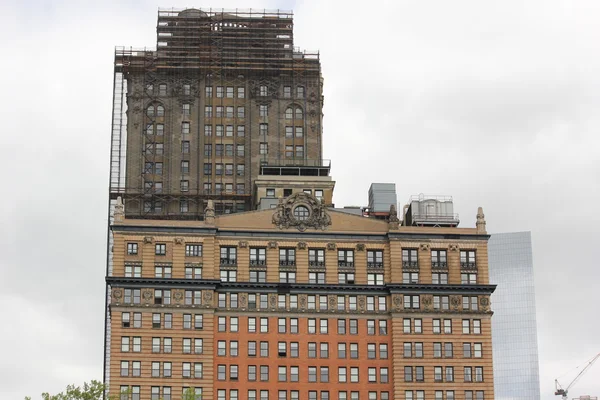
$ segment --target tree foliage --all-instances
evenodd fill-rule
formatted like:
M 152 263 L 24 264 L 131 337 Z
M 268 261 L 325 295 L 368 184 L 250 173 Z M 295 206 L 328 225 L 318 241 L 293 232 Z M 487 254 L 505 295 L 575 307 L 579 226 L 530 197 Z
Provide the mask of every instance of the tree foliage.
M 89 383 L 85 383 L 79 387 L 72 385 L 67 386 L 66 391 L 51 396 L 49 393 L 42 393 L 41 396 L 42 400 L 102 400 L 104 392 L 108 388 L 101 382 L 93 380 Z M 25 400 L 31 400 L 31 397 L 26 397 Z

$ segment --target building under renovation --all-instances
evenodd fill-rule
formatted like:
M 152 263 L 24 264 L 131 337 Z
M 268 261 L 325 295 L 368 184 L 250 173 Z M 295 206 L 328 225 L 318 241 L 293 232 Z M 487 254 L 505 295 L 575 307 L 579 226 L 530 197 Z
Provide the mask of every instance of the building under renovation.
M 213 199 L 217 214 L 245 211 L 253 208 L 253 183 L 265 167 L 284 175 L 328 175 L 330 166 L 322 161 L 322 107 L 323 103 L 321 69 L 318 53 L 301 51 L 294 47 L 292 13 L 247 10 L 222 11 L 189 9 L 185 10 L 159 10 L 156 50 L 125 48 L 116 48 L 115 65 L 110 191 L 112 198 L 122 196 L 128 215 L 140 218 L 173 219 L 198 219 L 209 199 Z M 301 166 L 313 167 L 299 170 Z

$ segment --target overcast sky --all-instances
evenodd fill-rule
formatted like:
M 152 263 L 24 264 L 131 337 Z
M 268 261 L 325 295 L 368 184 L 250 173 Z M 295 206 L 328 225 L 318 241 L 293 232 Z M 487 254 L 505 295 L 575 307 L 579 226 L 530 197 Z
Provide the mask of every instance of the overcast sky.
M 536 284 L 542 400 L 553 400 L 554 378 L 572 371 L 560 381 L 566 383 L 575 376 L 572 370 L 600 351 L 600 320 L 597 306 L 600 274 L 598 257 L 600 181 L 600 1 L 553 0 L 309 1 L 215 1 L 197 6 L 295 9 L 295 45 L 320 52 L 325 83 L 324 153 L 333 163 L 336 205 L 364 205 L 370 182 L 395 182 L 400 203 L 418 193 L 452 195 L 463 226 L 474 227 L 477 206 L 484 206 L 489 233 L 532 230 Z M 107 193 L 114 45 L 155 47 L 157 3 L 142 0 L 66 1 L 28 1 L 2 3 L 0 74 L 3 78 L 0 102 L 3 177 L 0 201 L 0 306 L 3 314 L 0 324 L 0 399 L 20 399 L 25 395 L 60 390 L 70 383 L 102 378 L 103 314 Z M 569 393 L 600 396 L 600 362 Z M 172 1 L 160 7 L 186 7 L 186 2 Z

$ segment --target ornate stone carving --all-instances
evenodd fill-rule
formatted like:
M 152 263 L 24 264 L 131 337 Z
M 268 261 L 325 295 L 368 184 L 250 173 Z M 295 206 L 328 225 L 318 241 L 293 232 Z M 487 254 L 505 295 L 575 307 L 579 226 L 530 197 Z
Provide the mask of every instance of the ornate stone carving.
M 481 297 L 479 301 L 482 311 L 488 311 L 490 306 L 490 301 L 488 297 Z
M 246 241 L 241 241 L 238 243 L 238 247 L 241 248 L 247 248 L 248 246 L 248 242 Z
M 365 251 L 365 249 L 366 247 L 364 243 L 360 243 L 356 245 L 356 250 L 359 251 Z
M 334 295 L 330 295 L 328 296 L 329 306 L 329 310 L 331 311 L 335 311 L 336 309 L 336 296 Z
M 305 242 L 298 242 L 297 247 L 300 250 L 305 250 L 307 247 L 307 243 Z
M 247 298 L 246 294 L 241 294 L 239 297 L 239 301 L 241 309 L 242 308 L 246 308 L 247 306 Z
M 121 196 L 118 196 L 116 204 L 114 210 L 114 221 L 117 222 L 123 222 L 125 218 L 124 207 Z
M 394 229 L 394 230 L 399 228 L 400 221 L 398 217 L 396 207 L 393 203 L 390 207 L 390 212 L 388 221 L 389 227 L 389 229 Z
M 214 203 L 212 199 L 208 199 L 207 205 L 204 211 L 204 219 L 206 224 L 213 225 L 215 221 L 215 212 Z
M 143 241 L 145 244 L 149 244 L 153 243 L 154 239 L 154 238 L 150 236 L 145 236 L 147 237 L 144 237 Z
M 302 232 L 309 228 L 325 230 L 327 226 L 331 225 L 331 218 L 324 207 L 319 200 L 310 194 L 304 193 L 298 193 L 284 199 L 280 198 L 279 203 L 272 218 L 272 223 L 281 229 L 287 229 L 291 227 L 295 227 Z
M 112 293 L 114 298 L 118 301 L 120 301 L 123 296 L 123 293 L 122 289 L 113 289 Z
M 148 289 L 143 291 L 143 297 L 145 300 L 147 302 L 151 300 L 153 296 L 153 294 L 151 290 Z
M 428 252 L 430 249 L 430 244 L 424 243 L 422 244 L 420 244 L 420 250 L 423 251 Z
M 422 303 L 426 311 L 427 310 L 431 310 L 433 301 L 432 296 L 433 295 L 423 295 Z
M 184 239 L 179 237 L 174 239 L 174 243 L 178 245 L 183 245 L 184 243 Z
M 478 209 L 476 224 L 476 232 L 485 234 L 486 232 L 486 222 L 482 207 L 479 207 Z
M 456 295 L 454 295 L 450 297 L 450 303 L 453 310 L 458 311 L 461 301 L 461 300 L 460 296 Z
M 278 245 L 279 244 L 275 241 L 269 241 L 268 244 L 268 248 L 271 249 L 277 249 Z
M 211 291 L 205 290 L 207 291 L 203 291 L 203 300 L 205 305 L 207 306 L 211 306 L 212 304 L 213 295 L 212 291 Z
M 398 294 L 393 294 L 392 297 L 392 303 L 394 307 L 395 310 L 397 311 L 402 309 L 402 295 Z
M 363 296 L 358 296 L 358 304 L 360 312 L 365 310 L 365 297 Z
M 173 298 L 177 304 L 181 304 L 182 301 L 184 296 L 183 294 L 183 290 L 179 289 L 177 289 L 173 291 Z
M 332 251 L 336 250 L 336 244 L 334 243 L 327 243 L 326 247 L 328 251 Z
M 459 250 L 459 245 L 457 244 L 450 244 L 449 247 L 449 251 L 454 252 L 460 251 Z
M 277 302 L 277 294 L 273 293 L 269 294 L 269 303 L 271 308 L 276 308 Z
M 301 309 L 305 309 L 306 307 L 307 299 L 307 295 L 303 294 L 302 293 L 299 297 L 299 304 Z

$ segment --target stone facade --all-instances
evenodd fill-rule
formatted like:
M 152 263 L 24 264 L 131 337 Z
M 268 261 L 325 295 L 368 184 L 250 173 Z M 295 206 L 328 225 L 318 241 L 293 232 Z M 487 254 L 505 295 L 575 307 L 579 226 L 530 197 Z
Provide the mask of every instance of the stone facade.
M 142 399 L 151 399 L 153 391 L 170 392 L 172 399 L 179 399 L 184 388 L 201 389 L 203 399 L 251 400 L 254 394 L 272 399 L 313 398 L 398 399 L 437 399 L 441 393 L 444 399 L 493 398 L 490 294 L 495 290 L 488 282 L 487 235 L 481 228 L 449 228 L 391 227 L 387 222 L 319 208 L 319 204 L 306 201 L 305 196 L 297 196 L 290 206 L 289 220 L 309 218 L 317 211 L 330 223 L 320 226 L 278 225 L 273 221 L 279 210 L 266 210 L 215 217 L 212 224 L 195 221 L 161 221 L 121 219 L 111 226 L 114 242 L 112 275 L 107 278 L 110 290 L 110 388 L 114 395 L 122 388 L 139 388 Z M 308 207 L 308 215 L 295 209 L 300 205 Z M 141 369 L 134 377 L 133 363 Z M 165 337 L 171 347 L 165 350 Z

